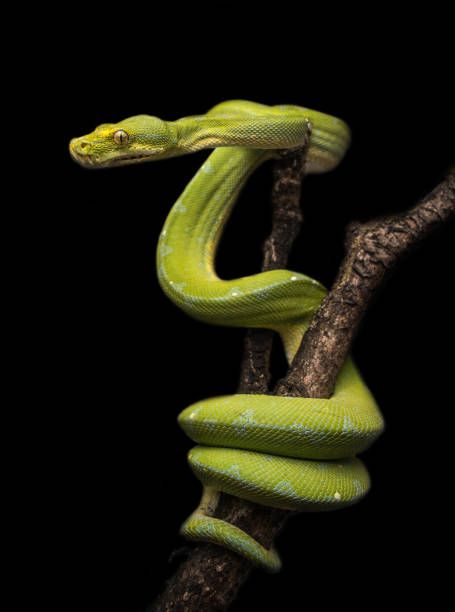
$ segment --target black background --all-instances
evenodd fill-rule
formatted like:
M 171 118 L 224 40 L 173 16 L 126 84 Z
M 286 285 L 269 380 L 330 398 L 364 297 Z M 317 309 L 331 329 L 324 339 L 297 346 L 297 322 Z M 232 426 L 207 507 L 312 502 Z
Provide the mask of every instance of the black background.
M 344 229 L 349 222 L 407 209 L 436 185 L 453 161 L 453 85 L 447 50 L 422 36 L 425 30 L 416 31 L 412 44 L 402 39 L 407 23 L 340 35 L 330 44 L 299 27 L 271 45 L 268 33 L 251 38 L 243 23 L 229 44 L 232 52 L 221 54 L 223 35 L 199 24 L 210 40 L 196 47 L 194 33 L 180 16 L 177 30 L 158 20 L 133 26 L 89 20 L 76 26 L 71 17 L 47 58 L 52 89 L 44 109 L 59 118 L 51 135 L 53 158 L 33 186 L 43 194 L 43 207 L 31 212 L 31 230 L 40 222 L 40 257 L 29 261 L 40 277 L 38 299 L 45 313 L 39 327 L 50 356 L 40 380 L 48 400 L 39 420 L 50 434 L 50 444 L 43 444 L 51 493 L 40 492 L 39 503 L 45 505 L 50 532 L 57 536 L 53 554 L 58 569 L 48 584 L 57 586 L 65 609 L 137 611 L 146 609 L 178 562 L 170 554 L 185 545 L 177 536 L 178 527 L 199 500 L 200 486 L 184 463 L 191 443 L 176 426 L 176 414 L 195 400 L 236 390 L 244 331 L 207 326 L 187 318 L 162 295 L 153 269 L 157 238 L 170 208 L 207 153 L 126 168 L 89 172 L 72 163 L 67 151 L 68 139 L 91 131 L 96 125 L 143 113 L 170 119 L 202 112 L 224 99 L 243 98 L 270 104 L 293 103 L 345 118 L 353 132 L 352 146 L 344 162 L 333 173 L 306 179 L 303 190 L 305 225 L 289 266 L 331 285 L 342 256 Z M 437 491 L 451 492 L 452 435 L 447 425 L 452 406 L 453 334 L 453 226 L 435 236 L 401 266 L 370 309 L 354 346 L 354 357 L 386 416 L 387 431 L 364 456 L 374 483 L 369 496 L 357 506 L 337 513 L 301 515 L 291 521 L 277 543 L 285 565 L 281 574 L 271 577 L 256 571 L 233 610 L 303 610 L 317 603 L 326 610 L 348 602 L 352 609 L 364 609 L 365 601 L 413 603 L 430 596 L 435 604 L 444 597 L 445 567 L 438 552 L 447 537 L 451 507 Z M 260 169 L 247 187 L 223 237 L 218 260 L 219 274 L 234 277 L 259 270 L 261 243 L 269 228 L 270 164 Z M 103 44 L 92 42 L 98 26 L 104 33 Z M 276 376 L 283 372 L 282 355 L 274 363 Z M 30 86 L 30 99 L 41 92 Z M 140 35 L 140 46 L 130 43 Z

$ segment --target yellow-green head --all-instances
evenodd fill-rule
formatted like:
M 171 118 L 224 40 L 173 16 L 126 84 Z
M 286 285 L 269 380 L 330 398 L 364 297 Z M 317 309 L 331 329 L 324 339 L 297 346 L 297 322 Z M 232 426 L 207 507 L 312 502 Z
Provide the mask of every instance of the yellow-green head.
M 172 156 L 172 152 L 176 147 L 176 138 L 171 124 L 156 117 L 144 115 L 137 115 L 114 124 L 103 124 L 99 126 L 90 134 L 72 139 L 69 146 L 72 158 L 83 166 L 91 168 L 123 165 Z

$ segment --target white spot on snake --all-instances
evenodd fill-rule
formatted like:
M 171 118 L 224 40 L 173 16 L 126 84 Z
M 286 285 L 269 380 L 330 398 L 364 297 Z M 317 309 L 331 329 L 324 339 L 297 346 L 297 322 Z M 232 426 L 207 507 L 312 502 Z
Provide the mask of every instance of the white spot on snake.
M 160 253 L 163 258 L 173 252 L 173 248 L 171 246 L 167 245 L 162 245 L 160 248 Z
M 337 490 L 334 495 L 334 497 L 336 500 L 340 500 L 341 499 L 341 495 Z
M 163 230 L 161 233 L 161 237 L 162 237 L 164 238 L 167 234 L 167 230 Z
M 247 409 L 239 415 L 239 417 L 233 421 L 233 424 L 244 423 L 250 423 L 254 422 L 254 418 L 253 418 L 255 413 L 253 409 Z
M 186 286 L 186 284 L 185 282 L 175 283 L 173 281 L 174 289 L 175 289 L 179 291 L 183 290 Z
M 248 432 L 248 426 L 254 423 L 254 409 L 248 409 L 243 412 L 232 422 L 232 426 L 236 429 L 239 435 L 246 435 Z
M 191 420 L 195 419 L 203 408 L 203 406 L 196 406 L 198 407 L 194 408 L 188 416 L 187 418 L 190 420 Z
M 240 295 L 242 295 L 242 291 L 237 287 L 235 287 L 229 291 L 228 295 L 233 296 L 231 297 L 236 297 Z
M 204 467 L 204 463 L 198 459 L 194 457 L 194 455 L 190 450 L 189 460 L 190 464 L 198 467 Z
M 361 482 L 357 479 L 356 478 L 353 482 L 355 490 L 357 495 L 359 495 L 363 492 L 363 488 Z
M 225 470 L 225 473 L 229 475 L 233 476 L 239 479 L 241 479 L 240 469 L 238 464 L 232 464 L 230 467 Z
M 214 170 L 212 164 L 208 161 L 206 162 L 205 162 L 201 168 L 201 172 L 202 171 L 207 174 L 213 173 Z
M 273 489 L 273 491 L 279 494 L 282 494 L 286 496 L 296 496 L 296 492 L 294 488 L 289 481 L 285 481 L 283 480 L 278 483 Z
M 299 280 L 298 279 L 298 277 L 294 275 L 292 276 L 291 276 L 290 280 L 293 281 Z
M 343 422 L 343 426 L 342 431 L 345 432 L 352 431 L 354 428 L 353 424 L 349 416 L 344 416 Z
M 216 430 L 218 426 L 217 422 L 212 419 L 208 417 L 202 420 L 203 425 L 205 429 L 211 431 L 211 432 L 216 431 Z
M 303 436 L 308 436 L 312 434 L 313 434 L 313 429 L 310 427 L 298 422 L 296 422 L 291 424 L 289 428 L 293 431 L 297 432 Z
M 179 200 L 175 203 L 174 208 L 174 210 L 179 211 L 177 212 L 185 213 L 187 210 L 186 206 L 180 201 Z

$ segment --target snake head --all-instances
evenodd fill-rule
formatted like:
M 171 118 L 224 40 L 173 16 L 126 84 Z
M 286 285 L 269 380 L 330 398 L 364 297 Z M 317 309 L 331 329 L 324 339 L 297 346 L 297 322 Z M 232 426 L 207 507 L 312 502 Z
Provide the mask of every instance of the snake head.
M 99 126 L 90 134 L 72 139 L 69 146 L 72 158 L 81 165 L 88 168 L 119 166 L 172 156 L 176 139 L 169 123 L 156 117 L 144 115 L 137 115 L 114 124 L 103 124 Z

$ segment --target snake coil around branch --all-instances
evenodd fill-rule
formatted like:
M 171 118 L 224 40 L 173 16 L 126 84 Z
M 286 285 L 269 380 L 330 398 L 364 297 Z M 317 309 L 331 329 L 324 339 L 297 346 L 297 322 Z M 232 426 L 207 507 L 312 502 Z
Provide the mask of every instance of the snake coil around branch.
M 300 273 L 287 270 L 272 270 L 231 280 L 220 280 L 215 271 L 215 255 L 223 228 L 245 182 L 260 164 L 281 155 L 283 151 L 307 145 L 306 173 L 323 173 L 337 166 L 349 145 L 349 130 L 341 120 L 309 109 L 287 105 L 271 107 L 244 101 L 230 101 L 218 105 L 205 114 L 168 122 L 144 115 L 129 118 L 117 124 L 102 124 L 91 134 L 73 140 L 70 145 L 72 157 L 86 167 L 117 166 L 176 156 L 208 148 L 214 149 L 172 208 L 160 236 L 157 254 L 158 279 L 163 290 L 174 303 L 190 316 L 210 324 L 272 329 L 281 336 L 288 362 L 292 362 L 313 315 L 326 295 L 326 290 L 320 283 Z M 219 493 L 224 492 L 263 505 L 295 511 L 312 511 L 336 509 L 355 503 L 367 493 L 370 484 L 367 470 L 356 455 L 366 449 L 383 430 L 383 420 L 375 402 L 349 357 L 340 371 L 333 394 L 330 399 L 239 394 L 208 399 L 188 407 L 179 416 L 179 424 L 198 445 L 189 453 L 189 463 L 203 485 L 202 502 L 181 527 L 181 533 L 189 539 L 216 543 L 238 553 L 265 570 L 278 572 L 281 562 L 275 548 L 267 549 L 240 528 L 213 516 Z

